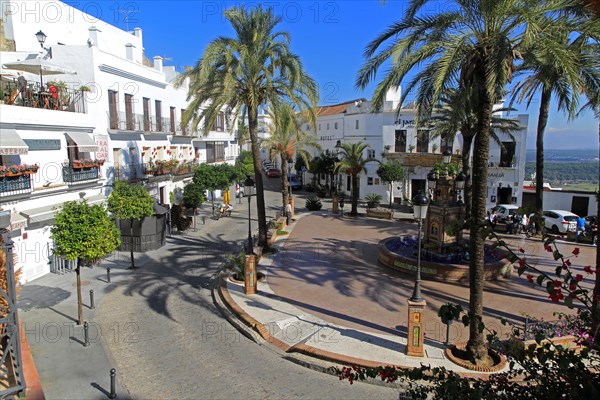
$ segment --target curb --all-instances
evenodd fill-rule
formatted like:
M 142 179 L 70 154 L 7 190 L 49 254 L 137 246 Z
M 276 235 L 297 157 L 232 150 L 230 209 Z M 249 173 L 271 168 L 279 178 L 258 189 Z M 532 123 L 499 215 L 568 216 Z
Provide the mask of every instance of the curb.
M 24 379 L 26 385 L 24 390 L 25 396 L 28 400 L 45 400 L 45 396 L 33 358 L 25 333 L 21 325 L 19 330 L 20 336 L 22 359 L 22 363 Z

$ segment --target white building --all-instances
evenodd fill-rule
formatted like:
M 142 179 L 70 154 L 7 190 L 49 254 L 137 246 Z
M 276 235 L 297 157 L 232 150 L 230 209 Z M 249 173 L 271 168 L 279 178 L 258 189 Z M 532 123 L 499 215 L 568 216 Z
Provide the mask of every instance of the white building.
M 337 142 L 346 143 L 366 142 L 370 147 L 364 157 L 374 158 L 382 162 L 395 158 L 400 159 L 405 169 L 405 180 L 394 185 L 393 194 L 395 202 L 410 198 L 420 190 L 425 190 L 427 176 L 434 164 L 442 161 L 442 153 L 447 150 L 452 153 L 453 162 L 460 162 L 462 139 L 459 133 L 453 143 L 445 143 L 438 137 L 432 139 L 429 130 L 415 126 L 415 109 L 409 105 L 397 115 L 396 110 L 400 97 L 400 90 L 391 90 L 387 95 L 386 101 L 382 112 L 373 113 L 370 102 L 363 98 L 335 105 L 320 107 L 318 111 L 317 130 L 316 134 L 323 151 L 327 150 L 335 154 Z M 518 115 L 517 119 L 521 129 L 513 133 L 514 142 L 507 136 L 498 134 L 505 149 L 491 139 L 489 160 L 487 209 L 497 204 L 521 204 L 522 194 L 521 188 L 524 177 L 526 136 L 528 120 L 528 115 Z M 360 175 L 359 197 L 363 198 L 370 193 L 381 194 L 384 204 L 390 200 L 390 186 L 381 180 L 376 173 L 379 163 L 371 162 L 366 165 L 367 173 Z M 350 176 L 341 175 L 336 178 L 338 187 L 349 195 L 351 189 Z M 320 183 L 324 183 L 324 179 L 320 179 Z
M 39 0 L 34 2 L 0 0 L 2 15 L 2 36 L 0 59 L 2 63 L 2 103 L 0 107 L 0 165 L 39 164 L 38 173 L 10 177 L 0 175 L 0 208 L 11 213 L 10 231 L 19 261 L 15 268 L 23 268 L 22 280 L 26 282 L 50 271 L 51 248 L 50 231 L 54 214 L 64 201 L 86 198 L 91 203 L 103 203 L 110 192 L 115 179 L 125 180 L 144 185 L 157 201 L 164 204 L 172 203 L 175 195 L 193 175 L 188 168 L 196 163 L 233 162 L 240 150 L 235 135 L 225 123 L 226 117 L 222 114 L 206 138 L 179 122 L 186 107 L 187 84 L 177 89 L 172 85 L 177 74 L 173 66 L 164 66 L 162 57 L 154 57 L 152 63 L 144 55 L 143 37 L 141 28 L 126 32 L 58 1 Z M 59 82 L 59 93 L 54 98 L 47 87 L 41 87 L 38 75 L 24 73 L 28 87 L 20 91 L 14 74 L 17 69 L 10 63 L 37 58 L 61 68 L 68 74 L 52 75 L 48 72 L 42 77 L 44 84 L 51 81 Z M 77 168 L 77 159 L 103 160 L 85 168 Z M 47 37 L 42 49 L 35 34 L 41 30 Z

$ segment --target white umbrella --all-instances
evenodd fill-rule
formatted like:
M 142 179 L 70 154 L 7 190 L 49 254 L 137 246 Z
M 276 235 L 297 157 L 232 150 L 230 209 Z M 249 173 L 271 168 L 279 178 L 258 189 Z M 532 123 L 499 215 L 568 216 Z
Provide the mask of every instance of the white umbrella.
M 21 61 L 10 62 L 3 64 L 3 67 L 9 70 L 17 70 L 35 74 L 39 74 L 41 86 L 43 89 L 43 75 L 62 75 L 66 74 L 71 75 L 77 75 L 76 71 L 54 64 L 44 59 L 38 58 L 33 59 L 28 59 Z

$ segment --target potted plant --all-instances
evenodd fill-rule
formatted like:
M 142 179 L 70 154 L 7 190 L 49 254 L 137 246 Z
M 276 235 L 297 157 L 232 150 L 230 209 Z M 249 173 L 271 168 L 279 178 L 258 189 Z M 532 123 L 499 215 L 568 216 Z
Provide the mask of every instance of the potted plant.
M 412 153 L 414 151 L 415 147 L 415 146 L 411 144 L 411 145 L 408 146 L 409 152 Z
M 365 199 L 367 202 L 367 208 L 372 209 L 370 208 L 374 208 L 378 206 L 383 197 L 379 194 L 371 193 L 366 196 Z
M 435 144 L 432 144 L 432 153 L 435 153 L 433 154 L 437 153 L 438 147 L 437 143 L 433 143 Z

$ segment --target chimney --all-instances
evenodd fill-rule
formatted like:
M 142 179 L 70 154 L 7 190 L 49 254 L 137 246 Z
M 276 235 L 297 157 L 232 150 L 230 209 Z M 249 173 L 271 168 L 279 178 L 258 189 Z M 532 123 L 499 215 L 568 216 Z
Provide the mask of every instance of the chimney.
M 88 28 L 89 33 L 89 37 L 92 46 L 98 46 L 99 42 L 99 34 L 101 31 L 97 28 L 94 26 L 92 26 Z
M 153 63 L 154 69 L 160 72 L 163 72 L 163 58 L 159 56 L 154 56 L 153 59 Z
M 138 27 L 139 28 L 134 28 L 133 35 L 141 39 L 142 39 L 142 29 Z
M 128 60 L 133 61 L 134 59 L 134 51 L 135 47 L 133 44 L 129 43 L 128 43 L 125 45 L 126 49 L 126 57 Z
M 392 108 L 395 109 L 398 107 L 401 95 L 401 90 L 400 86 L 396 86 L 398 87 L 391 88 L 387 91 L 385 100 L 388 101 L 392 102 Z

